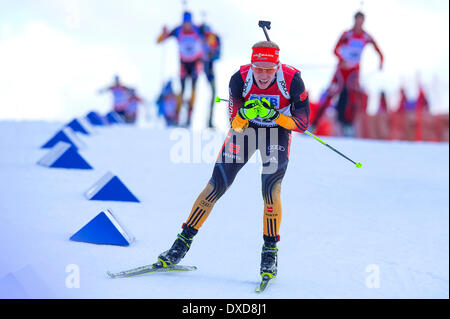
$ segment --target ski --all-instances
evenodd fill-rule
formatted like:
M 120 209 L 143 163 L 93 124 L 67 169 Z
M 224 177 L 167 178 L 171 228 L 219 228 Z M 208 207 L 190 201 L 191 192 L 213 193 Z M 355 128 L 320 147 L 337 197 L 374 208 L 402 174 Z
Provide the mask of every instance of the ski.
M 268 275 L 264 275 L 262 278 L 261 282 L 260 282 L 259 286 L 256 287 L 255 290 L 256 293 L 261 293 L 265 291 L 266 287 L 267 287 L 269 282 L 272 278 L 271 279 Z
M 120 278 L 124 278 L 153 273 L 178 272 L 191 271 L 198 269 L 196 266 L 192 266 L 174 265 L 167 267 L 156 267 L 151 264 L 135 268 L 114 273 L 107 271 L 108 276 L 113 279 Z

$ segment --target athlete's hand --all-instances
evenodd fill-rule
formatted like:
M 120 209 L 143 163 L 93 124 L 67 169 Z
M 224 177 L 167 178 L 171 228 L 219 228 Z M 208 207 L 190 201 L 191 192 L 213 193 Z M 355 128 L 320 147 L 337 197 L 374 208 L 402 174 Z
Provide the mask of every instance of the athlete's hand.
M 166 26 L 163 26 L 163 28 L 162 32 L 158 38 L 157 41 L 157 43 L 160 43 L 166 39 L 168 35 L 168 30 Z
M 263 98 L 262 97 L 258 110 L 258 114 L 261 118 L 271 120 L 275 120 L 279 117 L 279 113 L 276 109 L 267 99 Z
M 260 101 L 257 99 L 253 100 L 249 100 L 247 101 L 239 108 L 238 113 L 241 117 L 243 119 L 253 119 L 258 116 L 258 109 L 260 105 Z
M 248 119 L 242 119 L 242 118 L 238 113 L 233 120 L 231 124 L 233 130 L 237 132 L 241 133 L 246 129 L 248 128 L 249 124 Z

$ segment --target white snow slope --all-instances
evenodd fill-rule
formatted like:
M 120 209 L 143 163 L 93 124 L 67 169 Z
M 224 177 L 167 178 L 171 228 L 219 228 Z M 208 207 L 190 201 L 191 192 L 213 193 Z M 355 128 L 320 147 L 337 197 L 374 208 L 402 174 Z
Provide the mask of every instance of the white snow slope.
M 169 248 L 187 217 L 194 201 L 209 179 L 225 133 L 198 132 L 194 134 L 181 130 L 130 127 L 125 125 L 100 128 L 91 136 L 78 135 L 87 146 L 79 152 L 93 166 L 94 170 L 75 170 L 48 168 L 35 164 L 48 150 L 39 149 L 63 124 L 43 122 L 5 122 L 0 123 L 0 297 L 5 298 L 25 297 L 36 298 L 417 298 L 449 298 L 449 147 L 447 143 L 387 142 L 326 137 L 326 142 L 364 165 L 359 169 L 310 137 L 297 134 L 293 137 L 289 166 L 282 185 L 283 217 L 280 231 L 278 276 L 264 294 L 258 295 L 253 292 L 259 278 L 263 207 L 260 182 L 260 163 L 257 159 L 242 169 L 230 189 L 219 201 L 198 234 L 182 264 L 198 266 L 198 271 L 186 273 L 156 274 L 124 279 L 108 279 L 104 272 L 121 270 L 152 263 L 160 252 Z M 109 208 L 137 240 L 129 247 L 90 244 L 70 241 L 69 237 L 103 210 Z M 108 171 L 115 173 L 142 202 L 138 203 L 88 201 L 83 194 Z M 191 151 L 189 163 L 176 163 L 175 152 L 183 144 Z M 188 138 L 180 143 L 182 133 Z

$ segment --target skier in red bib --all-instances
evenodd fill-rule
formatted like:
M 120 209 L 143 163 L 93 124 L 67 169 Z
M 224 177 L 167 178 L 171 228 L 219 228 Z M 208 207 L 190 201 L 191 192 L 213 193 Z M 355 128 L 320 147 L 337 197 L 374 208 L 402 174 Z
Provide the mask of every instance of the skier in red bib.
M 380 60 L 379 68 L 382 69 L 383 65 L 383 55 L 377 44 L 371 35 L 370 35 L 363 29 L 363 25 L 365 17 L 362 12 L 357 12 L 354 16 L 354 24 L 353 28 L 343 33 L 335 46 L 334 53 L 338 59 L 338 64 L 337 68 L 327 92 L 327 96 L 321 104 L 318 112 L 311 126 L 316 127 L 326 109 L 331 103 L 336 96 L 340 97 L 337 103 L 338 120 L 344 129 L 351 129 L 353 116 L 358 105 L 360 97 L 359 75 L 361 55 L 366 44 L 372 44 L 377 53 L 379 54 Z
M 179 263 L 191 246 L 194 237 L 209 215 L 214 205 L 232 184 L 237 174 L 258 149 L 260 153 L 263 167 L 261 177 L 264 206 L 263 219 L 263 243 L 261 257 L 260 272 L 263 277 L 274 278 L 277 274 L 277 243 L 280 239 L 279 233 L 282 215 L 280 194 L 282 181 L 288 165 L 291 136 L 291 131 L 303 132 L 307 129 L 309 121 L 309 104 L 308 95 L 301 77 L 300 70 L 279 62 L 279 46 L 267 40 L 255 44 L 252 49 L 251 64 L 244 65 L 231 77 L 229 85 L 229 117 L 231 126 L 214 167 L 212 175 L 205 188 L 198 196 L 186 221 L 171 248 L 158 256 L 158 262 L 153 265 L 157 267 L 167 267 Z

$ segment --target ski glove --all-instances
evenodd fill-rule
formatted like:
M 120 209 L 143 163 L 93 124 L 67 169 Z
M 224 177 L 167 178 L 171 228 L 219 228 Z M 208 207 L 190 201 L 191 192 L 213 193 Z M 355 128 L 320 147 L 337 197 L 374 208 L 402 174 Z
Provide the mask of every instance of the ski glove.
M 258 99 L 254 99 L 256 100 L 249 100 L 247 101 L 239 108 L 238 113 L 241 117 L 243 119 L 253 119 L 258 116 L 258 108 L 260 107 L 260 103 Z
M 249 124 L 249 123 L 248 119 L 242 119 L 242 118 L 238 113 L 234 118 L 231 124 L 233 130 L 239 133 L 241 133 L 246 129 L 248 128 Z
M 261 118 L 271 120 L 276 120 L 279 116 L 280 114 L 276 109 L 266 98 L 262 98 L 258 110 L 258 114 Z

